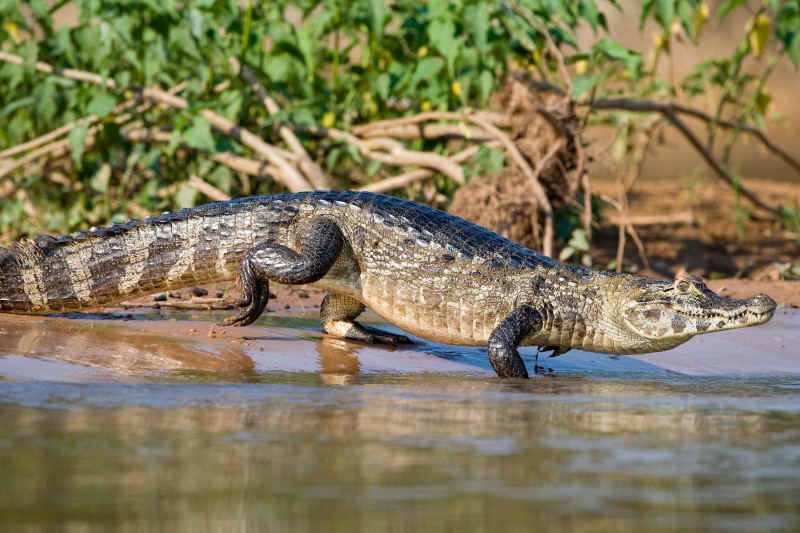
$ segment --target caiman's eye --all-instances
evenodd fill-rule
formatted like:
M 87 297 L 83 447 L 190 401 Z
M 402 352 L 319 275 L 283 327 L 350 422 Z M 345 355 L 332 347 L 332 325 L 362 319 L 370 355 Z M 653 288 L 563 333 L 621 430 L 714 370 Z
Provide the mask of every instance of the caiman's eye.
M 678 291 L 683 293 L 688 292 L 691 288 L 692 286 L 690 282 L 684 279 L 681 280 L 677 282 L 676 287 Z

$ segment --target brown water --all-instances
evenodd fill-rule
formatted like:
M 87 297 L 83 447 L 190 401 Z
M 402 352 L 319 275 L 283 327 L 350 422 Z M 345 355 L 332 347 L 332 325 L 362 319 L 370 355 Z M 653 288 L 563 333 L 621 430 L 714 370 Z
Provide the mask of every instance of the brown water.
M 691 375 L 668 371 L 654 359 L 617 358 L 577 353 L 546 361 L 553 373 L 526 382 L 494 379 L 481 352 L 425 343 L 397 351 L 341 343 L 320 337 L 312 318 L 269 316 L 237 337 L 207 336 L 208 322 L 128 321 L 40 319 L 1 324 L 0 333 L 0 530 L 278 531 L 800 531 L 800 372 L 794 336 L 798 317 L 790 313 L 768 325 L 731 336 L 710 334 L 701 345 L 672 353 L 671 366 L 715 375 Z M 752 357 L 762 360 L 761 374 L 752 372 Z M 766 337 L 758 354 L 751 340 Z

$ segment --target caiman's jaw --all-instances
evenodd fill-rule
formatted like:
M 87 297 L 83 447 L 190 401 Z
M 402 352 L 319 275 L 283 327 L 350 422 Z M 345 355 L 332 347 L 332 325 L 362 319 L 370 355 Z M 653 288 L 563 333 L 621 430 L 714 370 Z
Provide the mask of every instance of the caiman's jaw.
M 640 294 L 622 307 L 621 312 L 627 325 L 641 336 L 654 341 L 674 345 L 680 344 L 692 336 L 709 332 L 753 326 L 765 323 L 772 317 L 776 308 L 775 301 L 763 293 L 747 300 L 724 298 L 711 291 L 697 275 L 684 278 L 676 279 L 674 283 L 658 282 L 647 283 L 640 287 Z

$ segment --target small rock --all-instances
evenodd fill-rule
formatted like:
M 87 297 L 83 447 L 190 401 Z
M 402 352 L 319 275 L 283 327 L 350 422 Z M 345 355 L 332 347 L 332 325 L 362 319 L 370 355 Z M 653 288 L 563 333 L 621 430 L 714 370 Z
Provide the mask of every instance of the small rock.
M 268 295 L 269 299 L 275 299 L 277 298 L 277 294 L 270 292 Z
M 215 297 L 218 298 L 222 298 L 224 297 L 224 293 L 220 292 L 216 293 Z
M 306 291 L 300 291 L 298 295 L 299 298 L 309 298 L 309 293 Z
M 189 289 L 189 293 L 194 296 L 198 297 L 205 296 L 209 293 L 206 289 L 199 287 L 193 287 Z
M 154 295 L 153 299 L 157 302 L 166 301 L 171 298 L 179 299 L 181 296 L 179 292 L 170 292 L 168 291 Z

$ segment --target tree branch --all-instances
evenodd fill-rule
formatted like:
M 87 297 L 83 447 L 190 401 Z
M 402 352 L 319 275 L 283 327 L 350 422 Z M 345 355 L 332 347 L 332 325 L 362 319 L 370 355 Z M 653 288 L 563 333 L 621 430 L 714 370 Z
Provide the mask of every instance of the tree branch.
M 714 122 L 719 126 L 731 129 L 738 128 L 742 131 L 754 136 L 770 151 L 774 153 L 785 162 L 800 173 L 800 161 L 770 140 L 763 131 L 755 127 L 747 125 L 739 125 L 735 121 L 725 120 L 716 120 L 710 115 L 700 110 L 672 102 L 657 102 L 646 100 L 640 100 L 624 98 L 599 99 L 586 103 L 594 109 L 619 109 L 638 112 L 657 112 L 667 116 L 675 116 L 679 113 L 688 115 L 708 123 Z
M 414 183 L 434 176 L 435 172 L 428 169 L 419 169 L 373 183 L 360 187 L 355 190 L 383 193 L 402 188 Z M 476 145 L 473 145 L 449 157 L 449 160 L 459 164 L 465 162 L 474 156 L 478 151 L 480 147 Z M 498 145 L 494 142 L 489 145 Z
M 208 157 L 212 160 L 228 167 L 236 171 L 243 172 L 250 175 L 261 178 L 266 177 L 273 177 L 281 172 L 277 166 L 269 164 L 263 161 L 259 161 L 236 155 L 229 152 L 219 152 L 215 153 L 208 153 Z M 154 142 L 169 143 L 173 139 L 169 131 L 143 128 L 132 130 L 122 131 L 121 135 L 125 140 L 133 142 Z M 185 145 L 182 145 L 187 148 L 192 149 Z
M 97 74 L 85 71 L 67 68 L 66 69 L 54 67 L 44 62 L 39 61 L 34 64 L 35 70 L 48 74 L 55 74 L 67 78 L 102 85 L 112 90 L 117 90 L 117 85 L 114 79 L 105 78 Z M 2 61 L 20 66 L 27 66 L 24 58 L 16 55 L 0 51 L 0 61 Z
M 309 182 L 293 167 L 286 160 L 297 160 L 297 156 L 279 149 L 265 142 L 261 138 L 249 131 L 240 127 L 224 117 L 208 109 L 203 109 L 197 113 L 204 117 L 215 129 L 247 146 L 276 166 L 282 171 L 277 178 L 292 192 L 308 191 L 313 189 Z M 167 93 L 159 89 L 147 88 L 143 90 L 143 96 L 179 109 L 185 109 L 189 103 L 184 99 Z
M 408 150 L 400 143 L 391 139 L 379 138 L 364 140 L 349 132 L 342 130 L 317 126 L 296 125 L 295 128 L 322 137 L 344 141 L 356 147 L 363 157 L 397 166 L 422 166 L 431 168 L 449 177 L 462 186 L 465 182 L 463 171 L 460 166 L 454 163 L 449 159 L 433 152 L 421 152 Z
M 217 201 L 226 201 L 231 199 L 231 196 L 225 193 L 221 190 L 195 175 L 191 175 L 188 181 L 188 184 L 193 187 L 199 192 L 203 194 L 212 200 Z
M 362 137 L 370 137 L 375 130 L 387 129 L 393 127 L 432 121 L 449 120 L 463 122 L 467 122 L 471 117 L 478 116 L 487 122 L 499 127 L 509 127 L 511 124 L 511 119 L 508 115 L 490 112 L 479 112 L 467 114 L 454 112 L 448 112 L 430 111 L 417 114 L 412 116 L 383 120 L 356 126 L 353 129 L 353 134 Z
M 292 130 L 284 124 L 278 127 L 279 133 L 288 147 L 298 157 L 300 168 L 313 187 L 320 190 L 330 188 L 323 170 L 313 161 Z M 281 110 L 275 101 L 261 84 L 254 73 L 246 66 L 242 66 L 241 75 L 253 91 L 261 100 L 269 115 L 273 116 Z M 239 64 L 235 58 L 231 58 L 231 62 L 238 70 Z
M 508 153 L 511 158 L 530 181 L 536 199 L 544 215 L 543 254 L 552 257 L 552 250 L 554 234 L 554 225 L 552 207 L 545 191 L 538 179 L 538 175 L 532 169 L 525 158 L 511 139 L 506 133 L 476 114 L 468 116 L 470 120 L 496 137 Z

